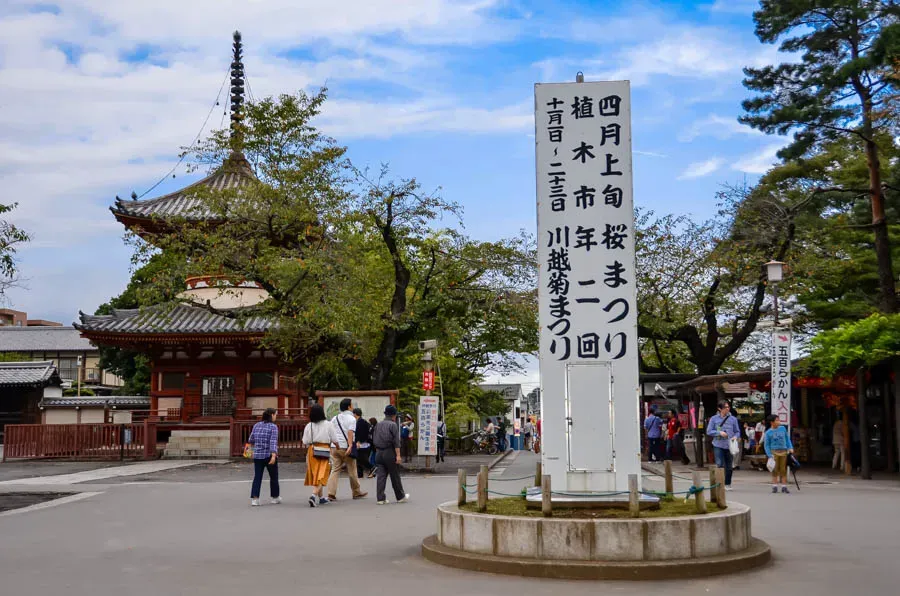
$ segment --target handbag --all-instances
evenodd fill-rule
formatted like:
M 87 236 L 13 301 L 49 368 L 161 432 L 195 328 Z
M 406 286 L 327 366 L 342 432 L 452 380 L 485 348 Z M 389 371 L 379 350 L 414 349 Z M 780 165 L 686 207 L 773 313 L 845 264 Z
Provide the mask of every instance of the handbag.
M 244 446 L 242 454 L 244 458 L 248 458 L 248 459 L 253 457 L 253 447 L 250 443 L 246 443 Z
M 351 451 L 348 457 L 352 459 L 356 459 L 358 454 L 356 441 L 350 447 Z M 336 417 L 335 420 L 339 429 L 349 445 L 349 439 L 340 422 L 339 417 Z
M 313 457 L 316 459 L 328 460 L 331 456 L 331 452 L 330 448 L 326 447 L 320 447 L 313 445 Z

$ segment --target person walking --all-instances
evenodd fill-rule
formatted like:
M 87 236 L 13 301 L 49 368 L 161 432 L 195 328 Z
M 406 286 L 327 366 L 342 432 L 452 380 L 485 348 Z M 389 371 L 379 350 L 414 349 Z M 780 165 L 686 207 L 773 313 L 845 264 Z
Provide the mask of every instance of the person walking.
M 400 430 L 402 443 L 401 446 L 403 462 L 408 463 L 411 461 L 413 439 L 414 435 L 415 424 L 411 415 L 410 414 L 406 414 Z
M 787 427 L 782 426 L 777 416 L 771 415 L 767 418 L 770 423 L 770 428 L 765 434 L 765 450 L 768 457 L 774 460 L 774 468 L 772 472 L 772 493 L 777 493 L 779 479 L 781 483 L 781 492 L 786 494 L 790 492 L 787 485 L 787 462 L 789 455 L 793 453 L 793 447 Z
M 349 398 L 344 398 L 340 404 L 340 412 L 331 422 L 335 429 L 332 437 L 334 446 L 331 452 L 331 472 L 327 485 L 329 501 L 337 500 L 337 491 L 341 470 L 346 468 L 350 483 L 353 499 L 361 499 L 366 497 L 367 493 L 362 491 L 357 476 L 357 463 L 354 455 L 356 419 L 350 410 L 353 401 Z
M 668 420 L 666 423 L 666 434 L 665 457 L 666 460 L 672 460 L 672 459 L 677 447 L 677 438 L 681 429 L 680 423 L 674 411 L 670 411 L 668 415 Z
M 277 426 L 274 422 L 277 416 L 275 408 L 268 408 L 263 413 L 262 420 L 254 425 L 247 442 L 253 446 L 254 476 L 251 487 L 251 506 L 260 506 L 259 500 L 263 475 L 264 470 L 269 473 L 271 504 L 281 504 L 277 462 L 278 440 L 279 431 Z
M 507 421 L 504 415 L 498 418 L 497 431 L 499 452 L 502 453 L 507 451 L 508 438 L 507 435 Z
M 838 470 L 843 470 L 847 459 L 844 441 L 844 426 L 842 418 L 838 417 L 833 426 L 832 431 L 832 442 L 834 450 L 834 454 L 832 462 L 832 468 Z
M 447 427 L 443 419 L 443 415 L 439 413 L 436 431 L 437 437 L 437 453 L 436 462 L 438 463 L 445 462 L 445 455 L 447 432 Z
M 372 440 L 376 450 L 377 477 L 376 484 L 376 494 L 377 504 L 384 505 L 389 503 L 385 493 L 387 478 L 390 477 L 393 490 L 398 503 L 404 503 L 409 501 L 409 494 L 404 492 L 399 471 L 399 466 L 402 460 L 400 451 L 401 443 L 401 435 L 396 423 L 397 410 L 393 405 L 389 405 L 384 409 L 385 419 L 376 425 Z
M 362 479 L 366 471 L 372 472 L 373 467 L 370 463 L 371 445 L 371 428 L 369 423 L 362 415 L 362 410 L 359 408 L 355 408 L 352 413 L 356 419 L 355 436 L 355 440 L 357 447 L 357 456 L 356 460 L 357 466 L 357 478 Z
M 714 448 L 715 462 L 717 467 L 725 468 L 725 489 L 730 491 L 733 472 L 733 459 L 730 447 L 730 441 L 734 438 L 740 440 L 741 432 L 736 418 L 730 414 L 730 405 L 725 401 L 720 401 L 717 405 L 718 413 L 711 418 L 708 425 L 707 434 L 713 437 L 712 443 Z
M 329 502 L 323 495 L 323 489 L 327 485 L 331 471 L 330 459 L 331 455 L 330 445 L 334 442 L 334 426 L 327 421 L 324 409 L 320 404 L 311 406 L 309 416 L 310 421 L 303 430 L 302 444 L 307 449 L 305 485 L 312 487 L 312 493 L 308 501 L 311 508 Z
M 376 449 L 373 443 L 371 443 L 371 451 L 369 457 L 370 473 L 366 476 L 369 478 L 374 478 L 376 474 Z M 374 434 L 375 428 L 377 424 L 377 420 L 374 416 L 368 419 L 370 427 L 370 441 Z
M 758 453 L 762 446 L 765 430 L 766 432 L 766 427 L 762 419 L 755 425 L 755 431 L 756 447 L 755 452 Z
M 655 405 L 650 408 L 650 413 L 644 422 L 644 427 L 647 432 L 648 444 L 648 461 L 661 461 L 660 447 L 661 443 L 663 422 L 656 414 L 657 409 Z
M 531 418 L 528 418 L 524 426 L 525 444 L 525 450 L 532 450 L 532 436 L 533 438 L 535 428 Z

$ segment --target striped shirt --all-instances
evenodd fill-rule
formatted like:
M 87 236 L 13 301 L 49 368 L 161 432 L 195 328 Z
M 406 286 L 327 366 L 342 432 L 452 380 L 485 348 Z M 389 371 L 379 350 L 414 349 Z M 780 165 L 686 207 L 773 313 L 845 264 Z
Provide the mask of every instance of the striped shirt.
M 278 429 L 277 425 L 271 422 L 262 421 L 255 424 L 252 430 L 248 441 L 253 447 L 253 459 L 269 459 L 273 453 L 277 455 L 278 449 Z

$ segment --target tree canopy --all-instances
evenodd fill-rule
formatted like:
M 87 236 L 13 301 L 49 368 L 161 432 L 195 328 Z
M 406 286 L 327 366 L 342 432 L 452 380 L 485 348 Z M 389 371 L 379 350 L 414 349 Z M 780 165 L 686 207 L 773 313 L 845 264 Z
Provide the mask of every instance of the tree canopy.
M 233 283 L 253 282 L 268 291 L 269 299 L 254 308 L 219 313 L 227 316 L 265 315 L 277 323 L 263 342 L 286 360 L 298 362 L 313 388 L 382 388 L 405 385 L 411 377 L 397 378 L 413 369 L 418 380 L 421 367 L 397 366 L 403 358 L 415 358 L 410 348 L 420 339 L 439 339 L 443 351 L 460 361 L 462 371 L 474 378 L 488 370 L 507 371 L 521 368 L 520 355 L 537 350 L 534 239 L 527 234 L 491 242 L 474 240 L 463 233 L 460 207 L 436 191 L 425 191 L 414 178 L 396 179 L 383 166 L 374 172 L 356 168 L 345 159 L 345 149 L 315 129 L 313 121 L 325 99 L 325 90 L 313 95 L 284 95 L 247 104 L 240 129 L 234 135 L 222 130 L 190 150 L 196 164 L 217 165 L 237 158 L 239 148 L 258 180 L 238 190 L 202 190 L 197 195 L 203 209 L 212 216 L 203 223 L 174 220 L 158 232 L 142 231 L 142 239 L 135 238 L 137 263 L 146 263 L 161 251 L 172 259 L 136 290 L 141 304 L 162 303 L 168 290 L 192 275 L 218 275 Z
M 4 215 L 12 211 L 18 205 L 14 203 L 9 205 L 0 203 L 0 300 L 8 288 L 14 283 L 17 277 L 17 272 L 16 256 L 18 247 L 31 239 L 25 231 L 6 220 Z
M 897 309 L 893 264 L 881 176 L 882 153 L 878 139 L 891 138 L 896 131 L 896 78 L 893 66 L 900 50 L 900 7 L 894 1 L 864 0 L 763 0 L 754 15 L 757 35 L 762 42 L 773 43 L 782 39 L 781 50 L 798 59 L 773 66 L 746 69 L 745 86 L 759 94 L 743 103 L 746 112 L 741 121 L 768 133 L 795 133 L 793 142 L 778 154 L 789 162 L 817 155 L 826 146 L 836 143 L 862 143 L 868 174 L 865 187 L 870 209 L 880 293 L 879 308 L 886 313 Z M 852 188 L 835 188 L 835 192 L 860 193 Z

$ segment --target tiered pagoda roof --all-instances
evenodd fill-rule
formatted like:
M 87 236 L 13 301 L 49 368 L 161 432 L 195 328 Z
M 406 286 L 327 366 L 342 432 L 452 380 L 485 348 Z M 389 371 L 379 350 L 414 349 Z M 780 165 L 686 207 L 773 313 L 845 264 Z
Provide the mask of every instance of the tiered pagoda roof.
M 243 154 L 236 153 L 231 156 L 218 168 L 206 177 L 180 190 L 150 200 L 124 200 L 117 198 L 114 206 L 110 208 L 116 219 L 128 227 L 136 226 L 146 229 L 166 220 L 174 218 L 182 218 L 188 221 L 210 221 L 216 218 L 210 213 L 202 198 L 202 191 L 207 189 L 215 191 L 238 190 L 258 180 Z
M 80 322 L 74 325 L 85 337 L 103 344 L 127 344 L 149 340 L 155 343 L 172 343 L 195 342 L 220 344 L 232 341 L 259 340 L 269 329 L 271 324 L 268 319 L 258 316 L 241 317 L 239 309 L 217 312 L 198 306 L 179 304 L 177 305 L 161 305 L 139 309 L 116 309 L 109 315 L 88 315 L 80 312 Z
M 236 30 L 233 36 L 233 57 L 230 69 L 230 95 L 232 154 L 208 176 L 184 188 L 162 196 L 146 200 L 123 200 L 116 196 L 115 206 L 109 207 L 116 219 L 130 229 L 137 231 L 158 231 L 166 228 L 171 219 L 182 219 L 188 222 L 214 222 L 218 219 L 205 205 L 202 197 L 203 191 L 215 191 L 238 190 L 258 180 L 249 163 L 241 151 L 241 125 L 243 117 L 244 95 L 244 68 L 242 60 L 242 35 Z

